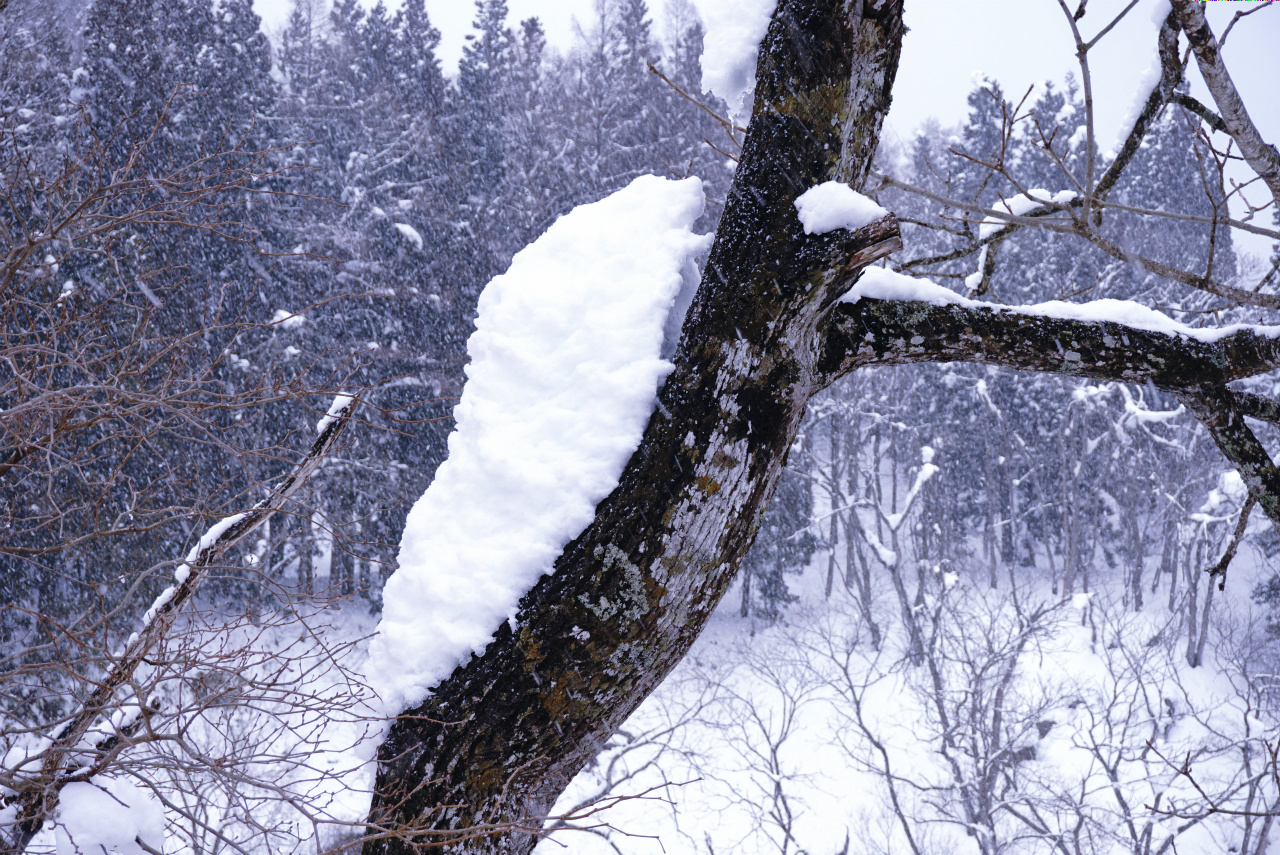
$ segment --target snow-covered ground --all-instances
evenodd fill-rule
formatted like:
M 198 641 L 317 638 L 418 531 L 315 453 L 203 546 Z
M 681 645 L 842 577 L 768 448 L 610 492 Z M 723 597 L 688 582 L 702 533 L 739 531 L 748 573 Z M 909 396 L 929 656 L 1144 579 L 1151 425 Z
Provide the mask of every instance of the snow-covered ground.
M 1199 669 L 1188 666 L 1182 617 L 1157 596 L 1140 612 L 1127 611 L 1113 587 L 1064 599 L 1051 593 L 1045 569 L 1021 570 L 1016 599 L 1009 588 L 988 589 L 984 574 L 965 574 L 951 587 L 936 578 L 925 600 L 933 647 L 914 665 L 899 628 L 878 651 L 869 645 L 865 621 L 845 590 L 823 598 L 826 556 L 821 552 L 796 584 L 802 600 L 775 626 L 738 617 L 732 591 L 685 662 L 629 721 L 592 768 L 583 771 L 556 807 L 567 814 L 593 799 L 623 797 L 608 810 L 578 824 L 586 830 L 556 830 L 536 851 L 546 853 L 860 853 L 912 851 L 908 831 L 924 852 L 1052 851 L 1055 839 L 1078 839 L 1086 852 L 1134 852 L 1131 830 L 1184 852 L 1239 851 L 1247 820 L 1225 815 L 1207 816 L 1210 798 L 1224 808 L 1270 805 L 1279 795 L 1262 759 L 1278 735 L 1267 669 L 1245 627 L 1253 615 L 1248 592 L 1273 569 L 1262 554 L 1246 548 L 1233 567 L 1211 631 L 1210 655 Z M 879 619 L 892 623 L 896 607 L 887 583 L 877 606 Z M 1192 778 L 1180 773 L 1190 757 Z
M 1246 543 L 1217 597 L 1205 664 L 1189 667 L 1183 589 L 1172 612 L 1163 588 L 1135 613 L 1104 573 L 1089 595 L 1054 595 L 1046 566 L 1018 568 L 1016 598 L 1006 579 L 993 591 L 980 560 L 925 575 L 921 617 L 933 640 L 922 658 L 913 661 L 896 602 L 885 577 L 872 614 L 886 631 L 881 650 L 871 647 L 865 618 L 843 585 L 824 596 L 827 553 L 820 550 L 790 586 L 799 599 L 776 624 L 737 616 L 738 590 L 730 591 L 692 652 L 564 794 L 555 811 L 570 816 L 537 849 L 538 853 L 860 853 L 909 851 L 908 830 L 923 851 L 981 853 L 982 834 L 1016 852 L 1047 852 L 1057 837 L 1078 835 L 1085 852 L 1131 851 L 1130 826 L 1158 843 L 1172 836 L 1180 852 L 1230 851 L 1241 843 L 1247 820 L 1226 814 L 1206 816 L 1210 800 L 1227 809 L 1270 807 L 1280 796 L 1264 758 L 1277 737 L 1271 664 L 1249 592 L 1276 569 L 1261 552 Z M 172 751 L 137 760 L 128 773 L 72 789 L 59 821 L 29 851 L 75 853 L 72 841 L 89 834 L 111 852 L 140 853 L 128 832 L 149 840 L 164 813 L 166 852 L 196 851 L 214 827 L 245 843 L 249 851 L 315 851 L 354 837 L 368 803 L 370 769 L 357 746 L 379 722 L 357 682 L 374 619 L 356 604 L 258 628 L 243 624 L 229 636 L 214 624 L 183 627 L 191 643 L 219 649 L 245 666 L 250 695 L 235 692 L 224 673 L 172 674 L 165 690 L 174 704 L 196 709 L 185 730 L 193 748 L 236 755 L 236 769 L 280 789 L 245 784 L 238 790 Z M 1228 520 L 1240 497 L 1227 477 L 1203 499 L 1205 520 Z M 274 834 L 255 835 L 246 822 L 248 811 Z M 984 794 L 996 794 L 994 811 L 974 810 Z M 246 704 L 245 698 L 274 683 L 279 691 Z M 1035 815 L 1044 827 L 1031 834 L 1027 818 Z

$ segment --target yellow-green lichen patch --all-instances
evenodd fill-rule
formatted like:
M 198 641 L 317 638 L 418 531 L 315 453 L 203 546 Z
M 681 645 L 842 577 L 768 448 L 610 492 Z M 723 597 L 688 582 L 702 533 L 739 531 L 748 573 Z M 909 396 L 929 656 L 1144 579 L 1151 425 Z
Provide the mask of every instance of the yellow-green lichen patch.
M 621 584 L 612 599 L 602 594 L 594 601 L 584 593 L 577 598 L 593 615 L 602 621 L 607 622 L 618 616 L 633 622 L 639 622 L 650 609 L 649 599 L 642 570 L 630 560 L 625 552 L 613 544 L 595 548 L 594 556 L 602 561 L 604 571 L 621 571 Z

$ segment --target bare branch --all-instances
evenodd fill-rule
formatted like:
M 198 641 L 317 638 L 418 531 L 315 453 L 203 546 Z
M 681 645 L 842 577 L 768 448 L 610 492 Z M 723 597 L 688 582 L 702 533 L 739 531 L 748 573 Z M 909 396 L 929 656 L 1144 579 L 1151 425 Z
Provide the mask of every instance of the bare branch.
M 225 520 L 204 537 L 175 574 L 176 583 L 163 593 L 146 615 L 143 628 L 132 636 L 106 676 L 100 680 L 77 714 L 62 726 L 45 752 L 38 785 L 11 798 L 8 803 L 18 803 L 16 826 L 18 837 L 5 852 L 22 853 L 56 807 L 60 790 L 70 780 L 62 773 L 68 755 L 83 738 L 93 723 L 114 705 L 116 692 L 128 682 L 172 625 L 181 607 L 190 600 L 206 575 L 204 571 L 218 563 L 220 557 L 264 523 L 287 502 L 316 470 L 337 443 L 357 404 L 356 398 L 338 401 L 303 460 L 272 489 L 272 495 L 253 509 Z
M 1194 52 L 1202 75 L 1217 106 L 1222 120 L 1249 165 L 1266 183 L 1277 206 L 1280 206 L 1280 153 L 1275 146 L 1265 141 L 1252 120 L 1223 60 L 1220 47 L 1205 17 L 1203 9 L 1196 0 L 1172 0 L 1174 13 Z

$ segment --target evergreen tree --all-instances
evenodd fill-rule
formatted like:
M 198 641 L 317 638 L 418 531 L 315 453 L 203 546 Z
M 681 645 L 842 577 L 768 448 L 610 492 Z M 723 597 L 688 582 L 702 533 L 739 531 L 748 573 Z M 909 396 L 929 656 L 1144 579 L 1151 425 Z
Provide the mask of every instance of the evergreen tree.
M 500 237 L 495 227 L 499 209 L 497 203 L 504 176 L 505 150 L 503 131 L 507 89 L 513 58 L 513 34 L 506 24 L 508 11 L 505 0 L 476 0 L 475 33 L 468 35 L 459 64 L 454 140 L 457 146 L 463 171 L 460 177 L 465 207 L 473 230 L 484 251 L 492 257 L 490 264 L 496 274 L 497 261 L 503 254 L 498 244 Z
M 659 87 L 661 97 L 654 119 L 664 129 L 660 132 L 666 143 L 663 157 L 676 174 L 688 173 L 700 176 L 704 180 L 708 194 L 712 199 L 722 199 L 727 193 L 734 166 L 721 151 L 732 151 L 735 145 L 733 138 L 716 119 L 674 89 L 664 84 Z M 688 0 L 673 0 L 667 7 L 671 39 L 663 66 L 669 78 L 682 90 L 719 115 L 727 115 L 727 106 L 711 93 L 702 90 L 701 56 L 703 49 L 705 30 L 696 10 Z
M 559 94 L 543 68 L 547 37 L 538 18 L 522 21 L 516 42 L 508 87 L 504 131 L 506 141 L 504 179 L 505 215 L 508 221 L 509 247 L 514 251 L 537 237 L 559 216 L 572 209 L 581 193 L 572 166 L 569 150 L 572 143 L 557 100 Z
M 670 172 L 662 166 L 658 144 L 661 133 L 656 125 L 659 81 L 647 72 L 646 63 L 656 58 L 646 4 L 641 0 L 596 0 L 594 24 L 570 62 L 565 83 L 577 144 L 575 148 L 575 171 L 586 181 L 589 198 L 600 198 L 624 186 L 641 173 Z
M 402 111 L 417 118 L 438 117 L 443 107 L 446 90 L 444 78 L 436 55 L 441 37 L 438 29 L 432 26 L 425 8 L 425 0 L 405 0 L 395 16 L 394 24 L 396 36 L 391 46 L 387 61 L 391 68 L 396 92 Z
M 284 92 L 281 99 L 309 103 L 310 96 L 320 77 L 321 71 L 318 45 L 321 20 L 317 7 L 319 0 L 295 0 L 285 28 L 281 34 L 277 62 L 284 81 Z
M 997 199 L 1013 195 L 1012 185 L 1003 180 L 984 164 L 1000 166 L 1007 156 L 1006 135 L 1008 128 L 1006 124 L 1007 108 L 1003 91 L 998 82 L 981 75 L 976 86 L 967 97 L 969 112 L 966 122 L 962 125 L 950 162 L 952 192 L 962 199 L 988 204 Z
M 1227 207 L 1213 158 L 1204 141 L 1197 134 L 1198 118 L 1180 107 L 1168 106 L 1149 132 L 1117 191 L 1116 200 L 1136 208 L 1183 213 L 1208 218 L 1227 216 Z M 1236 278 L 1236 259 L 1230 229 L 1212 227 L 1198 223 L 1120 213 L 1108 215 L 1108 224 L 1119 236 L 1117 242 L 1123 247 L 1170 266 L 1195 273 L 1209 273 L 1211 278 L 1228 283 Z M 1163 278 L 1125 266 L 1125 275 L 1112 295 L 1128 299 L 1142 297 L 1162 306 L 1176 303 L 1176 286 Z

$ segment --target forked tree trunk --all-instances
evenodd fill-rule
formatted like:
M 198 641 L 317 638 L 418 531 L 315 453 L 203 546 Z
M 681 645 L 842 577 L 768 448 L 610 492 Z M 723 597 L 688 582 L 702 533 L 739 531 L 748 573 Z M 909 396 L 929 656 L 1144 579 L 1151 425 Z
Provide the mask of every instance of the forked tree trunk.
M 559 793 L 687 651 L 730 582 L 755 532 L 810 397 L 833 379 L 816 371 L 828 313 L 859 268 L 900 247 L 896 223 L 889 219 L 857 231 L 805 236 L 792 202 L 805 190 L 832 178 L 860 188 L 865 180 L 889 103 L 903 32 L 901 0 L 862 3 L 782 1 L 768 32 L 758 68 L 757 101 L 733 187 L 681 345 L 654 415 L 616 490 L 599 505 L 594 522 L 560 555 L 554 576 L 544 577 L 522 601 L 515 627 L 502 625 L 484 654 L 459 667 L 424 704 L 396 720 L 381 751 L 369 832 L 398 829 L 365 844 L 366 853 L 403 853 L 420 844 L 464 836 L 445 851 L 473 853 L 525 853 L 537 842 L 534 835 Z M 506 825 L 505 833 L 476 834 L 468 830 L 491 824 Z
M 1153 385 L 1173 391 L 1204 424 L 1272 520 L 1280 524 L 1280 473 L 1243 419 L 1259 403 L 1224 384 L 1280 366 L 1280 341 L 1241 330 L 1211 343 L 1104 322 L 1049 318 L 1008 309 L 874 299 L 837 303 L 864 266 L 901 246 L 891 216 L 856 232 L 804 235 L 792 203 L 803 191 L 830 179 L 862 187 L 889 103 L 903 33 L 902 0 L 780 0 L 760 54 L 756 105 L 712 253 L 658 407 L 616 490 L 598 505 L 595 518 L 521 602 L 516 622 L 502 624 L 484 653 L 459 666 L 423 704 L 397 717 L 380 752 L 366 855 L 412 852 L 425 843 L 452 853 L 528 853 L 558 794 L 691 647 L 752 541 L 810 397 L 847 372 L 870 365 L 963 361 Z

